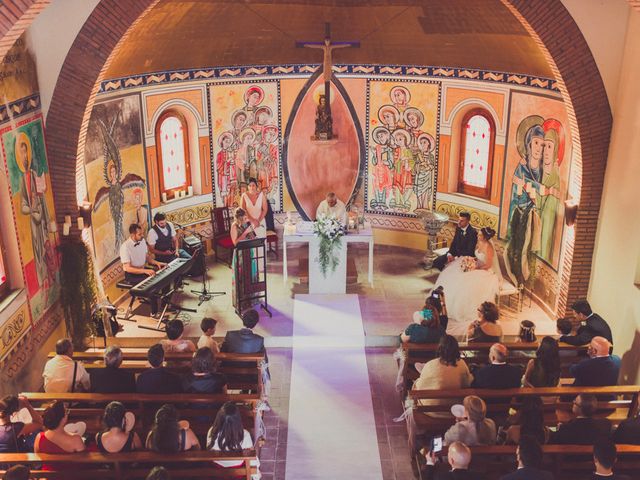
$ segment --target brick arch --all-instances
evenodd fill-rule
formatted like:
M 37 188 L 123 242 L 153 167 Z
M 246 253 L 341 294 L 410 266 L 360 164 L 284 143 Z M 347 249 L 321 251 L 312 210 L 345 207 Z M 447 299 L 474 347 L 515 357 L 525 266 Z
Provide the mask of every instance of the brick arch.
M 569 245 L 563 268 L 563 283 L 569 286 L 561 292 L 558 310 L 563 311 L 567 303 L 579 297 L 586 297 L 590 277 L 593 252 L 612 122 L 612 117 L 603 83 L 592 55 L 584 38 L 577 25 L 560 0 L 502 0 L 539 43 L 558 79 L 576 139 L 578 157 L 582 156 L 582 192 L 574 245 Z M 129 30 L 148 9 L 153 7 L 158 0 L 102 0 L 85 23 L 67 55 L 56 86 L 48 116 L 47 128 L 48 146 L 58 222 L 66 214 L 73 214 L 77 205 L 75 183 L 78 152 L 83 151 L 88 120 L 98 87 L 111 58 L 117 54 L 118 47 Z
M 0 63 L 3 60 L 6 54 L 16 41 L 31 24 L 37 15 L 49 5 L 52 0 L 5 0 L 0 3 Z

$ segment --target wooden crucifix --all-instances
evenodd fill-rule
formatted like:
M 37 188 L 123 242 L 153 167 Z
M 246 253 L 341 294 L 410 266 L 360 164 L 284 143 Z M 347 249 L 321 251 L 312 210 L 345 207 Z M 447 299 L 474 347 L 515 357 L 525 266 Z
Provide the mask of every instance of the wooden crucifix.
M 318 108 L 318 114 L 316 120 L 316 139 L 330 139 L 333 137 L 330 104 L 330 84 L 332 72 L 332 52 L 334 49 L 354 47 L 352 48 L 359 48 L 360 42 L 332 42 L 331 37 L 331 28 L 330 23 L 325 23 L 325 37 L 323 42 L 296 42 L 296 48 L 308 48 L 321 49 L 324 55 L 322 69 L 324 84 L 324 98 L 321 97 Z

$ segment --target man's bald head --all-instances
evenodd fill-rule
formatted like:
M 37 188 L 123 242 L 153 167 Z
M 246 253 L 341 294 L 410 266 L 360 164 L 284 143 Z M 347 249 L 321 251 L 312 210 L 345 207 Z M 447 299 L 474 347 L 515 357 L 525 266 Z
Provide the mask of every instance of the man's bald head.
M 329 192 L 328 194 L 327 192 L 326 198 L 327 202 L 331 208 L 337 204 L 337 198 L 335 193 L 333 192 Z
M 457 441 L 450 444 L 448 448 L 448 461 L 451 467 L 457 469 L 467 469 L 471 461 L 471 452 L 469 448 L 462 442 Z
M 596 336 L 591 340 L 590 345 L 590 349 L 593 355 L 598 356 L 607 356 L 609 353 L 611 345 L 609 341 L 605 338 L 600 336 Z
M 492 363 L 505 363 L 507 359 L 508 355 L 508 349 L 504 344 L 496 343 L 491 346 L 490 351 L 490 359 Z

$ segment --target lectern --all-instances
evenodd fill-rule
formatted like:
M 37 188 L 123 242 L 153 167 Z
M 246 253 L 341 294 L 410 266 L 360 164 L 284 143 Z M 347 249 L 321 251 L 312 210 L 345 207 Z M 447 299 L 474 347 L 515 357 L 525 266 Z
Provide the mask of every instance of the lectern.
M 233 296 L 235 311 L 240 316 L 244 310 L 252 307 L 256 304 L 260 304 L 260 307 L 265 310 L 270 317 L 273 316 L 268 308 L 267 290 L 266 253 L 264 237 L 239 242 L 236 246 L 235 253 L 235 261 L 233 266 L 234 280 L 233 286 L 234 288 Z

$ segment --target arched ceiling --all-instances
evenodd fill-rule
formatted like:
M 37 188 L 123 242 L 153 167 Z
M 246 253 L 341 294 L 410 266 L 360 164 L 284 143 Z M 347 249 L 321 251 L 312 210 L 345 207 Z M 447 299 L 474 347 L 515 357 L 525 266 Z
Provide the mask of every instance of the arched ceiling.
M 433 65 L 485 69 L 554 77 L 541 51 L 520 23 L 500 0 L 362 0 L 295 0 L 291 1 L 217 0 L 162 0 L 133 26 L 107 70 L 105 78 L 113 78 L 148 72 L 216 66 L 321 63 L 322 56 L 318 50 L 295 48 L 295 41 L 322 41 L 325 21 L 332 24 L 332 38 L 336 41 L 360 41 L 360 49 L 344 49 L 334 52 L 334 63 L 356 63 L 416 65 Z

